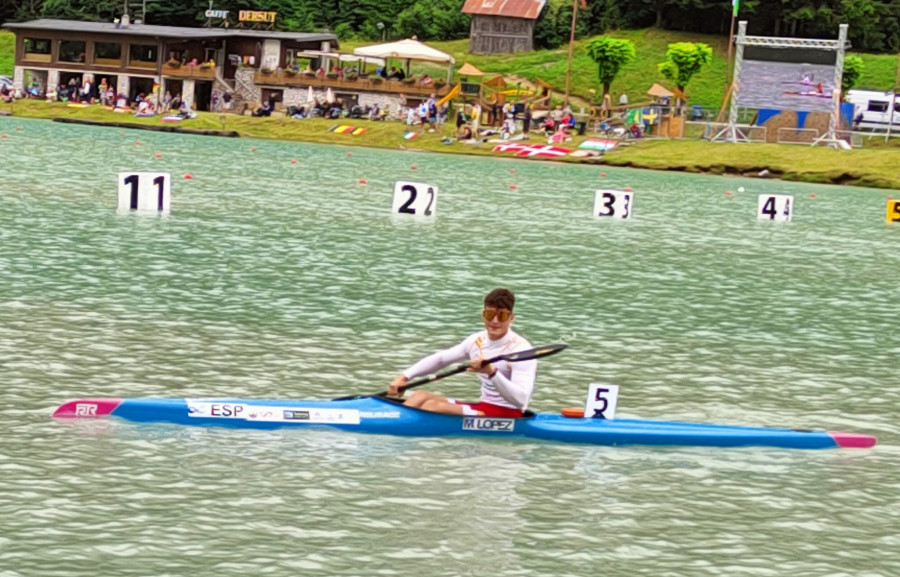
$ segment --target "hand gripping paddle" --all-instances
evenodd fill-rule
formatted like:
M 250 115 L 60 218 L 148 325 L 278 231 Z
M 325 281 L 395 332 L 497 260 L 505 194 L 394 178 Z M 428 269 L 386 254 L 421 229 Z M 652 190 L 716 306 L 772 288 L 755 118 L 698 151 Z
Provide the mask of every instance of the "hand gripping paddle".
M 500 355 L 484 360 L 482 364 L 491 364 L 498 361 L 517 362 L 535 359 L 555 354 L 563 350 L 569 346 L 565 344 L 554 344 L 517 352 Z M 453 368 L 430 376 L 412 380 L 398 388 L 401 393 L 409 389 L 430 383 L 452 375 L 464 372 L 472 365 L 469 363 L 462 363 Z M 335 401 L 348 400 L 368 396 L 387 396 L 387 391 L 374 395 L 352 396 L 336 398 Z

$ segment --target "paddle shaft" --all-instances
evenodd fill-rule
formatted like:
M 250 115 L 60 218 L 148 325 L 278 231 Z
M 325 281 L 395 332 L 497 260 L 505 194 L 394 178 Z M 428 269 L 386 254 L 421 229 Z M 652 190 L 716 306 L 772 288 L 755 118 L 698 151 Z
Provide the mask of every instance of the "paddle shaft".
M 484 360 L 483 364 L 491 364 L 498 361 L 516 362 L 540 358 L 558 353 L 569 346 L 565 344 L 554 344 L 518 352 L 500 355 Z M 459 365 L 453 368 L 430 376 L 412 380 L 399 387 L 401 393 L 410 388 L 416 387 L 442 379 L 446 377 L 466 371 L 472 365 L 468 363 Z M 341 397 L 332 400 L 336 401 L 350 400 L 368 397 L 388 397 L 388 391 L 372 395 L 360 395 Z
M 513 353 L 504 354 L 483 360 L 482 366 L 503 360 L 510 362 L 516 362 L 534 359 L 555 354 L 568 347 L 564 344 L 558 344 L 556 345 L 550 345 Z M 401 394 L 411 388 L 418 387 L 444 378 L 449 376 L 467 371 L 471 367 L 471 363 L 462 363 L 451 369 L 428 376 L 412 380 L 397 388 Z M 387 392 L 381 394 L 386 396 Z

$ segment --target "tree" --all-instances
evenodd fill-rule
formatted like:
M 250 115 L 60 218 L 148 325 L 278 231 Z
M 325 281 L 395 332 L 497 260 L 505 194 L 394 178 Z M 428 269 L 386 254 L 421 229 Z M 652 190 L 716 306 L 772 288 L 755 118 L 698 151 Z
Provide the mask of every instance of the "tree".
M 856 55 L 849 55 L 845 57 L 844 64 L 843 74 L 841 83 L 842 95 L 846 96 L 847 92 L 856 85 L 864 69 L 864 64 L 862 59 Z
M 634 58 L 636 54 L 633 41 L 628 40 L 614 39 L 606 37 L 599 37 L 590 41 L 587 48 L 589 57 L 598 64 L 598 76 L 603 88 L 602 99 L 609 93 L 610 86 L 622 67 Z
M 704 43 L 681 42 L 670 44 L 667 51 L 666 60 L 658 65 L 660 73 L 666 78 L 674 82 L 679 90 L 683 92 L 686 86 L 694 75 L 705 65 L 710 63 L 712 58 L 712 49 Z

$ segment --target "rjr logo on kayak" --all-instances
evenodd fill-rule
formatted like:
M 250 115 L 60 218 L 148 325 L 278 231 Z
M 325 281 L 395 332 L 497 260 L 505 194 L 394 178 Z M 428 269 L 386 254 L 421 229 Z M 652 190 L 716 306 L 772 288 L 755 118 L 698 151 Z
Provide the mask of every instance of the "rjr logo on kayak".
M 512 432 L 514 429 L 514 419 L 483 418 L 468 417 L 463 419 L 463 430 L 493 431 Z

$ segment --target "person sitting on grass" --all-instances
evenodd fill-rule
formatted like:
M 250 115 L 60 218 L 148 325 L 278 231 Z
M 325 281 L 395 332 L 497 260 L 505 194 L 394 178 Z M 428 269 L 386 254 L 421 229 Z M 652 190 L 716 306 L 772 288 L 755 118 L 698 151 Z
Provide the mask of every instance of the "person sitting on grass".
M 272 108 L 270 106 L 268 102 L 267 103 L 258 107 L 252 114 L 253 117 L 270 117 L 272 112 Z

